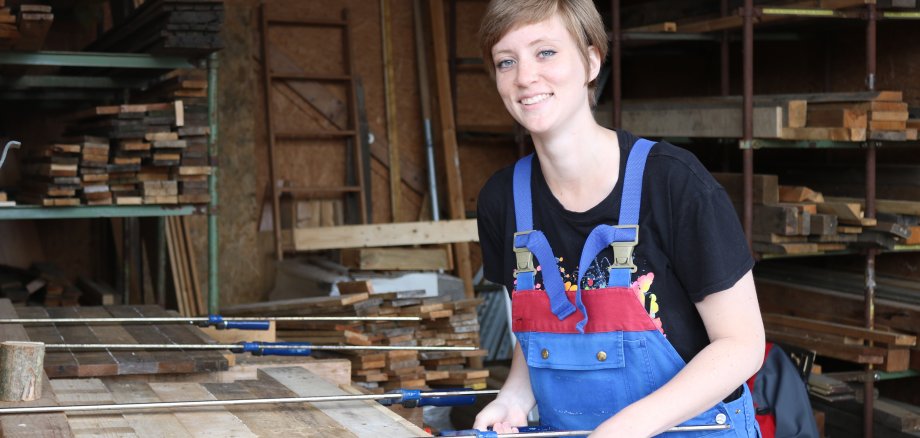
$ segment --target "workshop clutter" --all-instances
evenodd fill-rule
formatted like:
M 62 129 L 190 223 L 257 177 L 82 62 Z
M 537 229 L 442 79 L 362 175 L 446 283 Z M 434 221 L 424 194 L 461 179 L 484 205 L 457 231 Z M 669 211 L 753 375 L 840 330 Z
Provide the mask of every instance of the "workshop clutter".
M 380 293 L 352 293 L 338 296 L 303 298 L 241 305 L 223 309 L 224 315 L 241 316 L 257 315 L 264 316 L 420 316 L 422 321 L 330 323 L 278 322 L 276 328 L 278 341 L 367 346 L 373 345 L 406 346 L 478 346 L 480 339 L 475 307 L 483 302 L 479 299 L 451 300 L 447 297 L 424 297 L 424 290 Z M 485 390 L 488 370 L 473 367 L 473 361 L 486 355 L 486 350 L 478 349 L 473 351 L 392 351 L 386 352 L 356 351 L 345 354 L 352 361 L 352 379 L 357 385 L 377 393 L 399 388 L 462 387 Z

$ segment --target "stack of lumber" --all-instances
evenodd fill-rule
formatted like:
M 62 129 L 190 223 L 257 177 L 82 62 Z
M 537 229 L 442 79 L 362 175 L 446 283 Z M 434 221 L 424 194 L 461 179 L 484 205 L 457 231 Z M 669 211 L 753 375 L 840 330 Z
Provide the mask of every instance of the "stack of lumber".
M 813 323 L 823 322 L 851 326 L 863 330 L 865 308 L 864 299 L 865 278 L 862 274 L 775 261 L 758 264 L 754 271 L 757 291 L 762 312 L 809 319 Z M 845 355 L 852 360 L 874 361 L 891 359 L 884 367 L 902 367 L 906 353 L 909 368 L 920 370 L 920 347 L 904 345 L 903 335 L 920 336 L 920 289 L 915 281 L 880 275 L 876 276 L 875 327 L 874 333 L 846 334 L 837 333 L 837 338 L 831 340 L 827 338 L 807 341 L 821 341 L 824 347 L 831 347 L 824 354 L 831 357 Z M 876 350 L 865 350 L 865 345 L 853 340 L 859 339 L 864 341 L 878 334 L 889 337 L 877 342 Z M 814 331 L 813 335 L 818 337 L 820 332 Z M 797 341 L 789 341 L 795 346 Z
M 84 305 L 114 304 L 116 294 L 112 287 L 80 277 L 74 285 L 63 272 L 51 263 L 33 263 L 30 269 L 22 269 L 9 266 L 0 265 L 0 298 L 5 298 L 17 304 L 37 304 L 49 307 L 61 306 Z
M 17 196 L 18 202 L 48 206 L 71 206 L 80 204 L 80 198 L 77 193 L 82 187 L 81 180 L 78 172 L 82 148 L 81 144 L 69 144 L 61 143 L 48 145 L 44 147 L 32 149 L 30 155 L 23 159 L 22 169 L 23 175 L 21 191 Z
M 855 392 L 846 382 L 821 374 L 814 373 L 809 376 L 808 383 L 808 389 L 810 394 L 823 400 L 830 402 L 845 400 L 851 400 L 855 399 Z
M 863 201 L 858 199 L 825 197 L 820 193 L 803 186 L 779 186 L 777 175 L 754 175 L 754 200 L 753 251 L 763 254 L 816 254 L 862 247 L 870 247 L 892 249 L 899 244 L 914 244 L 918 236 L 913 233 L 920 221 L 920 203 L 908 201 L 895 201 L 879 200 L 877 204 L 877 218 L 865 218 Z M 726 190 L 741 217 L 743 201 L 743 175 L 735 173 L 713 173 L 714 177 Z
M 6 0 L 0 0 L 0 50 L 9 49 L 17 51 L 37 51 L 42 49 L 45 39 L 53 21 L 52 7 L 47 5 L 22 4 L 14 8 L 7 7 Z
M 765 95 L 754 96 L 754 137 L 763 139 L 855 141 L 876 140 L 901 141 L 917 139 L 917 128 L 907 126 L 908 114 L 907 106 L 900 91 L 869 91 L 865 92 Z M 642 100 L 627 100 L 623 102 L 622 125 L 635 134 L 652 137 L 670 137 L 733 138 L 742 136 L 742 98 L 737 96 Z M 597 120 L 609 120 L 608 115 L 599 110 Z
M 223 0 L 147 0 L 130 14 L 117 26 L 112 28 L 87 47 L 87 51 L 98 51 L 197 56 L 206 55 L 222 48 L 223 44 L 219 34 L 223 22 L 224 12 Z
M 343 322 L 331 324 L 292 322 L 277 323 L 277 337 L 281 340 L 296 342 L 312 342 L 318 344 L 420 346 L 474 346 L 478 344 L 478 323 L 471 322 L 469 314 L 475 319 L 475 310 L 478 300 L 448 301 L 441 297 L 425 298 L 423 290 L 385 293 L 350 293 L 334 297 L 306 298 L 241 305 L 223 309 L 223 314 L 237 316 L 313 315 L 320 316 L 419 316 L 423 321 L 377 322 Z M 485 350 L 459 352 L 376 351 L 356 351 L 345 354 L 352 361 L 352 378 L 355 384 L 373 392 L 402 388 L 424 388 L 436 385 L 484 387 L 488 370 L 470 369 L 470 359 L 485 356 Z M 348 289 L 340 282 L 339 290 Z
M 47 206 L 74 205 L 196 204 L 210 202 L 206 184 L 212 168 L 195 157 L 184 157 L 191 142 L 196 152 L 207 149 L 207 121 L 202 125 L 199 105 L 190 105 L 196 122 L 186 121 L 186 105 L 182 100 L 165 103 L 159 103 L 93 107 L 74 114 L 68 119 L 67 137 L 61 142 L 37 150 L 24 167 L 24 189 L 19 201 Z
M 815 351 L 819 356 L 834 358 L 860 364 L 872 364 L 881 370 L 891 372 L 908 370 L 910 363 L 911 347 L 916 346 L 916 336 L 880 329 L 868 329 L 860 326 L 821 321 L 812 319 L 778 314 L 767 313 L 763 315 L 767 338 L 772 341 L 791 345 Z

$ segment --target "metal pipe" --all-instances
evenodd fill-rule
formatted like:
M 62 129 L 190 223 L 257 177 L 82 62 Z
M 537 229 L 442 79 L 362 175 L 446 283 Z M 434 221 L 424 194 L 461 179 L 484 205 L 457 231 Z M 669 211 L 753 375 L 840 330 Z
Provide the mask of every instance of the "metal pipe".
M 208 212 L 208 314 L 217 314 L 219 310 L 219 243 L 218 222 L 219 202 L 217 190 L 218 174 L 218 135 L 219 127 L 217 98 L 218 94 L 218 58 L 217 53 L 211 53 L 208 58 L 208 116 L 210 132 L 208 146 L 209 163 L 211 167 L 211 172 L 208 178 L 208 186 L 210 201 Z
M 114 317 L 108 318 L 100 317 L 98 318 L 26 318 L 0 319 L 0 324 L 44 324 L 51 323 L 55 324 L 108 323 L 183 323 L 210 322 L 209 317 L 146 317 L 134 318 Z M 422 317 L 325 317 L 303 316 L 288 316 L 284 317 L 221 317 L 222 321 L 293 321 L 314 322 L 337 321 L 420 321 Z
M 45 349 L 96 350 L 227 350 L 234 350 L 244 348 L 243 344 L 45 344 Z M 474 346 L 364 346 L 342 345 L 315 345 L 303 343 L 272 344 L 259 344 L 259 348 L 270 350 L 280 350 L 303 349 L 329 351 L 352 351 L 356 350 L 385 351 L 473 351 L 478 349 Z
M 622 50 L 621 45 L 622 37 L 620 0 L 611 0 L 612 22 L 611 60 L 612 90 L 613 119 L 612 122 L 615 129 L 619 128 L 621 124 L 622 86 Z
M 866 49 L 866 88 L 871 91 L 875 90 L 876 84 L 877 52 L 877 9 L 875 4 L 867 4 Z M 865 280 L 865 326 L 869 329 L 874 329 L 875 309 L 875 272 L 876 250 L 869 248 L 866 253 Z M 865 217 L 874 218 L 876 214 L 876 177 L 877 143 L 869 141 L 867 145 L 866 158 L 866 200 Z M 874 379 L 866 378 L 864 382 L 863 413 L 864 437 L 872 438 L 874 433 Z M 867 376 L 874 373 L 872 364 L 866 364 L 866 370 Z M 872 346 L 871 340 L 868 346 Z
M 405 394 L 397 393 L 384 394 L 350 395 L 268 398 L 252 399 L 208 400 L 114 404 L 69 406 L 49 406 L 0 408 L 0 415 L 46 413 L 105 411 L 119 411 L 145 409 L 189 407 L 223 406 L 286 403 L 308 403 L 371 400 L 402 399 Z M 497 394 L 499 390 L 472 390 L 470 391 L 457 391 L 423 392 L 418 395 L 423 398 Z
M 492 438 L 524 438 L 563 437 L 584 436 L 592 434 L 594 430 L 570 430 L 568 431 L 551 431 L 527 432 L 487 435 Z M 731 428 L 731 425 L 726 424 L 724 425 L 709 425 L 687 426 L 676 426 L 664 431 L 665 433 L 708 431 L 727 430 Z M 465 435 L 454 434 L 448 435 L 452 437 L 479 437 L 484 435 L 479 434 L 474 431 L 470 431 L 470 433 Z
M 427 168 L 427 172 L 433 221 L 440 221 L 439 208 L 433 139 L 431 123 L 431 114 L 428 77 L 427 70 L 428 66 L 426 52 L 425 40 L 423 36 L 422 13 L 420 0 L 414 0 L 413 4 L 417 65 L 420 101 L 422 112 Z
M 743 134 L 742 142 L 743 152 L 744 198 L 744 219 L 743 226 L 748 241 L 749 247 L 753 248 L 753 150 L 751 146 L 753 138 L 753 78 L 754 74 L 753 67 L 753 0 L 744 0 L 743 15 L 744 24 L 743 29 Z

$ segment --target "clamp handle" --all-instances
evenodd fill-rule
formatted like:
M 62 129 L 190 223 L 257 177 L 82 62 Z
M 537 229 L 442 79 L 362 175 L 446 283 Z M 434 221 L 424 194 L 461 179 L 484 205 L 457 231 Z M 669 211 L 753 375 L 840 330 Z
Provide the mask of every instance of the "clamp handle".
M 302 342 L 242 342 L 237 350 L 254 354 L 259 356 L 266 355 L 293 356 L 308 356 L 311 354 L 310 343 Z M 265 348 L 265 346 L 286 346 L 289 348 Z
M 412 408 L 424 406 L 453 406 L 470 405 L 475 403 L 475 395 L 448 396 L 428 397 L 422 397 L 423 392 L 419 390 L 403 389 L 398 389 L 388 392 L 391 394 L 400 394 L 403 396 L 398 399 L 383 399 L 378 401 L 383 405 L 388 406 L 395 404 L 400 404 L 404 407 L 408 408 Z M 456 389 L 438 390 L 438 392 L 445 391 L 464 391 L 469 389 L 464 388 Z
M 205 327 L 210 327 L 212 326 L 219 330 L 228 329 L 251 330 L 269 330 L 270 326 L 270 321 L 260 321 L 256 320 L 250 321 L 226 321 L 219 315 L 209 315 L 207 322 L 201 323 Z
M 439 436 L 444 437 L 465 437 L 488 438 L 497 438 L 498 434 L 497 432 L 489 430 L 490 431 L 483 431 L 475 429 L 468 429 L 464 430 L 449 430 L 441 431 Z

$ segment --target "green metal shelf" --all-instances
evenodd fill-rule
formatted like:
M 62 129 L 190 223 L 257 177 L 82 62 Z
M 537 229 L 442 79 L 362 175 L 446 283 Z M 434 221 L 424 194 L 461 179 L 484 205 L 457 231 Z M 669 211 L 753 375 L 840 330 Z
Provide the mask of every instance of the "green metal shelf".
M 760 260 L 781 259 L 823 256 L 846 255 L 862 254 L 862 251 L 858 249 L 845 249 L 847 250 L 830 251 L 815 253 L 789 254 L 769 254 L 771 253 L 758 254 L 760 259 Z M 894 249 L 880 249 L 881 254 L 882 253 L 920 252 L 920 245 L 895 245 Z
M 199 66 L 184 57 L 141 54 L 87 52 L 69 52 L 41 51 L 39 52 L 10 52 L 0 53 L 0 65 L 60 66 L 65 67 L 131 68 L 136 69 L 166 69 L 195 68 Z
M 109 205 L 101 206 L 46 207 L 25 205 L 20 206 L 0 208 L 0 220 L 52 219 L 103 218 L 128 217 L 150 217 L 183 216 L 204 212 L 205 206 L 184 205 L 171 205 L 113 206 Z

